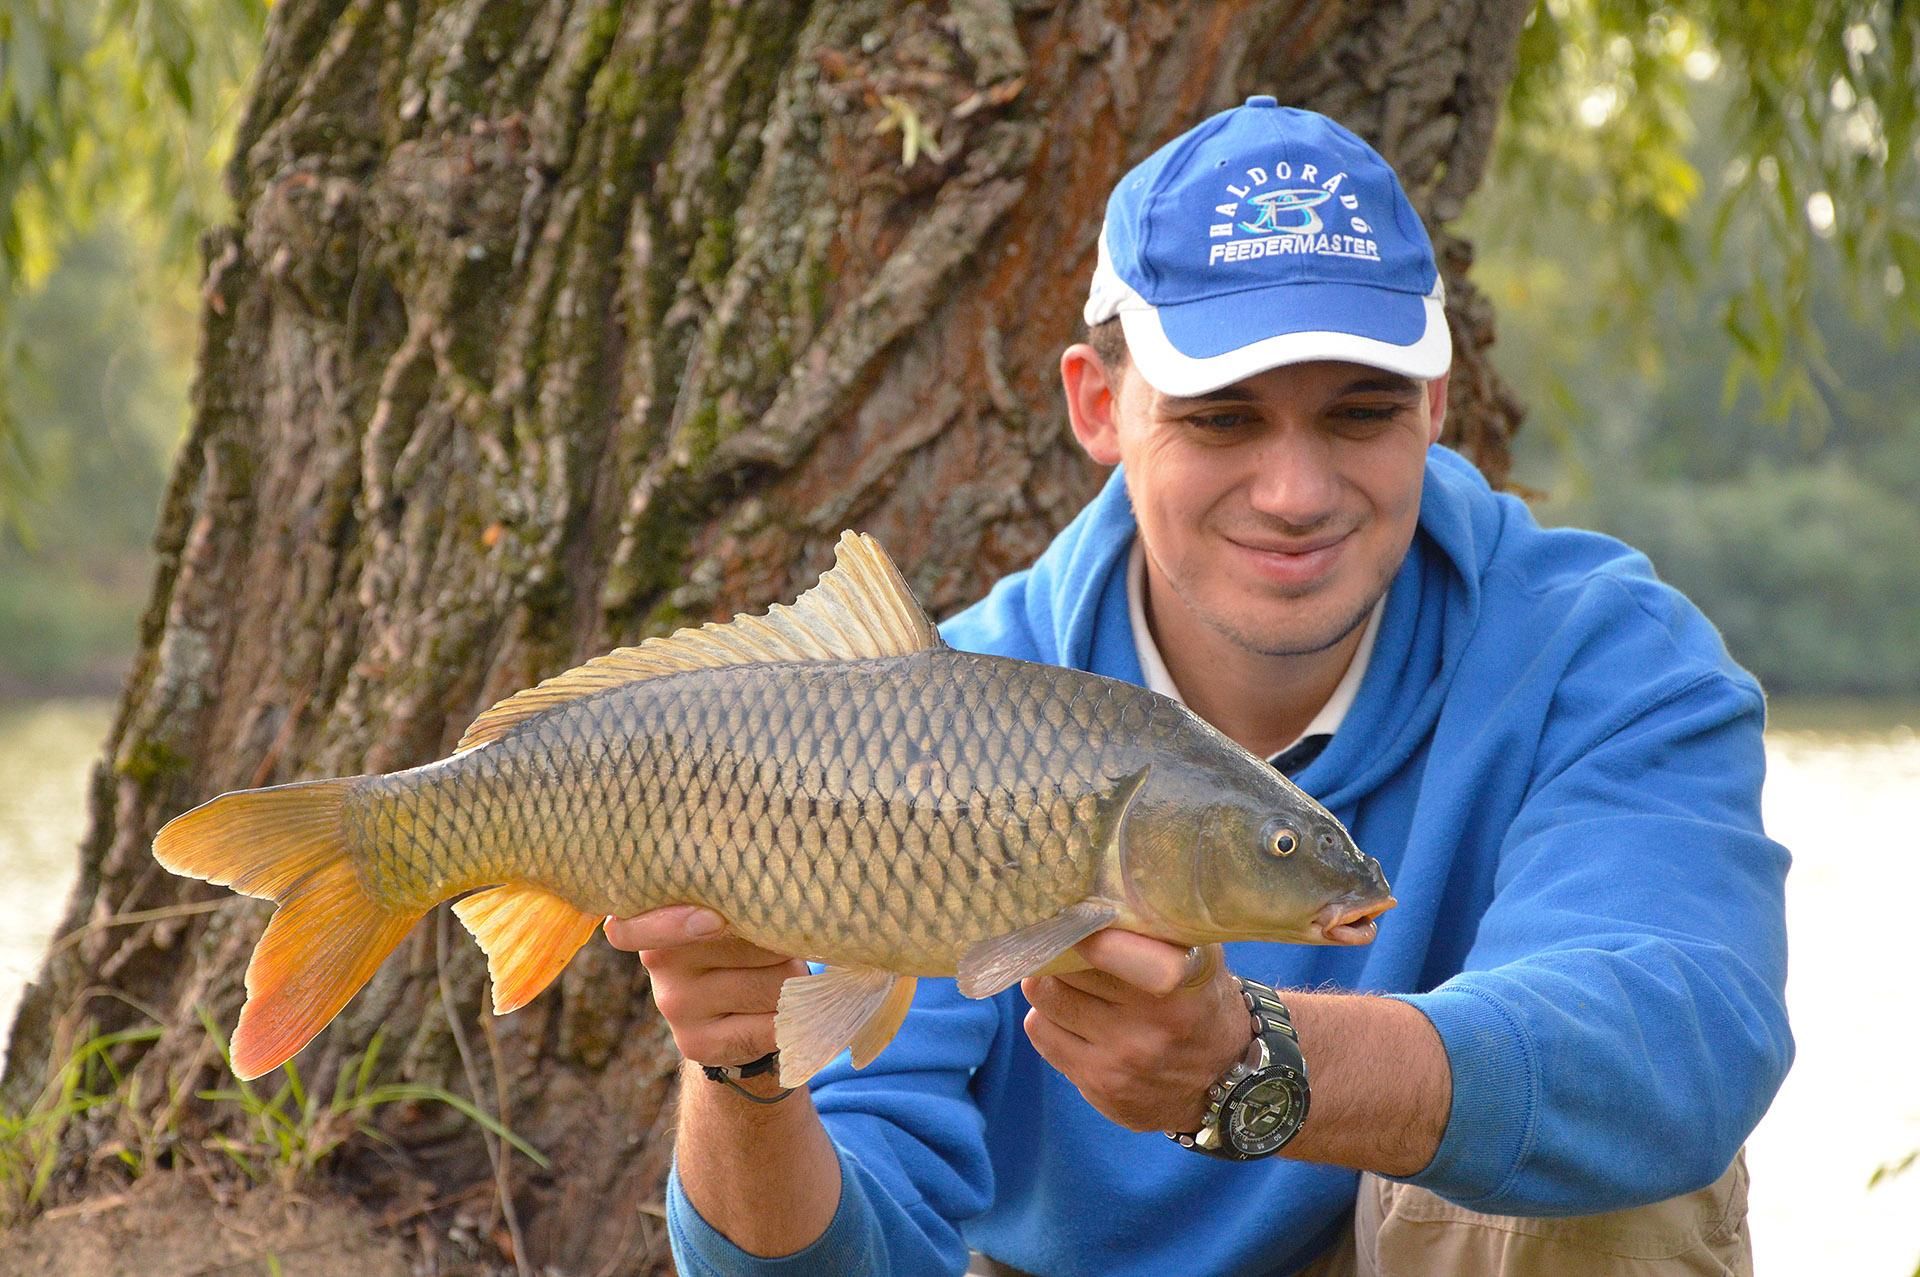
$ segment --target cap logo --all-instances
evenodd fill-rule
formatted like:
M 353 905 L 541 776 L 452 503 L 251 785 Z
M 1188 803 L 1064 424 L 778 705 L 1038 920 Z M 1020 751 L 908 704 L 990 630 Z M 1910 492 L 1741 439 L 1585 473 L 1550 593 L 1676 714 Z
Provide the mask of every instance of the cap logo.
M 1311 254 L 1380 261 L 1379 247 L 1368 222 L 1359 214 L 1360 200 L 1352 193 L 1340 193 L 1349 180 L 1346 171 L 1336 172 L 1322 181 L 1318 165 L 1280 161 L 1270 169 L 1256 165 L 1245 170 L 1243 180 L 1227 185 L 1226 196 L 1213 210 L 1220 219 L 1209 226 L 1208 266 L 1280 255 Z M 1336 199 L 1346 225 L 1330 233 L 1319 209 Z M 1243 218 L 1242 203 L 1252 206 Z
M 1317 234 L 1324 230 L 1324 224 L 1313 208 L 1331 198 L 1330 192 L 1315 188 L 1275 190 L 1252 196 L 1248 201 L 1260 210 L 1254 223 L 1240 222 L 1240 228 L 1248 232 L 1262 234 L 1280 231 L 1293 231 L 1310 235 Z M 1280 216 L 1297 213 L 1303 220 L 1284 225 L 1276 221 Z

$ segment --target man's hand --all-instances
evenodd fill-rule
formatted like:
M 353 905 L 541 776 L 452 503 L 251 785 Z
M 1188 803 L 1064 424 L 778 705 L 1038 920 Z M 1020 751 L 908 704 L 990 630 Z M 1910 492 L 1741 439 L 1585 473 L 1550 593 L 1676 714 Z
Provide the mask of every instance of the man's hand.
M 1076 1085 L 1088 1102 L 1110 1120 L 1135 1131 L 1198 1129 L 1207 1112 L 1206 1090 L 1246 1051 L 1252 1040 L 1252 1023 L 1237 983 L 1226 969 L 1218 944 L 1191 951 L 1125 931 L 1104 929 L 1076 946 L 1093 970 L 1058 976 L 1031 977 L 1021 987 L 1033 1008 L 1026 1017 L 1025 1030 L 1038 1053 Z
M 755 1105 L 686 1067 L 680 1097 L 675 1160 L 682 1187 L 702 1218 L 752 1255 L 767 1257 L 795 1254 L 822 1236 L 833 1217 L 841 1194 L 840 1164 L 805 1088 L 774 1105 Z M 616 948 L 637 952 L 651 975 L 654 1000 L 684 1057 L 699 1064 L 729 1065 L 748 1063 L 775 1048 L 774 1017 L 781 984 L 790 976 L 807 974 L 805 963 L 728 936 L 721 915 L 699 906 L 674 904 L 633 918 L 607 920 L 606 935 Z M 745 1080 L 739 1085 L 762 1095 L 779 1093 L 772 1074 Z
M 736 1065 L 751 1062 L 775 1048 L 774 1015 L 783 981 L 809 973 L 804 961 L 777 954 L 726 934 L 724 918 L 711 910 L 692 905 L 672 905 L 629 919 L 609 919 L 605 927 L 608 941 L 617 948 L 636 952 L 651 976 L 654 1000 L 684 1058 L 701 1064 Z

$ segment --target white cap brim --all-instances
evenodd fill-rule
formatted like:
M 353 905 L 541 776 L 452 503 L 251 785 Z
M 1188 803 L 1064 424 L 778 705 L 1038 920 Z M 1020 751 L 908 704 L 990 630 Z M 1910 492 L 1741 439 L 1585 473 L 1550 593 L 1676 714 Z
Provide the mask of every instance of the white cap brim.
M 1432 292 L 1423 299 L 1425 320 L 1420 337 L 1407 346 L 1340 331 L 1302 331 L 1269 336 L 1218 355 L 1201 358 L 1182 353 L 1166 335 L 1158 310 L 1120 277 L 1111 264 L 1103 226 L 1094 277 L 1082 318 L 1090 326 L 1117 316 L 1121 319 L 1130 355 L 1144 378 L 1163 394 L 1192 398 L 1279 366 L 1322 360 L 1348 362 L 1398 373 L 1419 380 L 1432 380 L 1449 372 L 1452 360 L 1451 335 L 1445 312 L 1444 279 L 1436 274 Z M 1248 306 L 1269 299 L 1285 302 L 1286 284 L 1244 293 Z M 1404 305 L 1406 294 L 1391 295 Z
M 1308 331 L 1271 336 L 1210 358 L 1196 358 L 1180 352 L 1165 335 L 1158 312 L 1150 306 L 1124 307 L 1118 312 L 1130 356 L 1144 378 L 1163 394 L 1186 397 L 1202 394 L 1281 366 L 1314 361 L 1340 361 L 1381 369 L 1424 381 L 1442 377 L 1451 367 L 1452 347 L 1443 298 L 1431 294 L 1423 300 L 1427 320 L 1421 337 L 1411 345 L 1399 345 L 1344 332 Z

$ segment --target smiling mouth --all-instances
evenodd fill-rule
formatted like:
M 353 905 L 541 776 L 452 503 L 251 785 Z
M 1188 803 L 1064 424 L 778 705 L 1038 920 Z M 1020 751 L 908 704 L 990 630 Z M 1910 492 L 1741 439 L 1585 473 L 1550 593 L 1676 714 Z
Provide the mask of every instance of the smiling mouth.
M 1371 942 L 1377 934 L 1376 917 L 1398 904 L 1392 896 L 1357 905 L 1342 901 L 1327 905 L 1315 919 L 1313 926 L 1321 943 L 1340 945 L 1361 945 Z
M 1265 588 L 1291 595 L 1301 595 L 1320 588 L 1331 580 L 1346 556 L 1346 543 L 1353 533 L 1349 531 L 1332 537 L 1323 536 L 1278 547 L 1227 537 L 1227 542 L 1238 551 L 1239 566 Z
M 1263 554 L 1283 555 L 1297 558 L 1304 557 L 1335 546 L 1346 539 L 1350 533 L 1344 532 L 1337 535 L 1317 538 L 1311 540 L 1282 545 L 1270 545 L 1230 538 L 1244 549 Z

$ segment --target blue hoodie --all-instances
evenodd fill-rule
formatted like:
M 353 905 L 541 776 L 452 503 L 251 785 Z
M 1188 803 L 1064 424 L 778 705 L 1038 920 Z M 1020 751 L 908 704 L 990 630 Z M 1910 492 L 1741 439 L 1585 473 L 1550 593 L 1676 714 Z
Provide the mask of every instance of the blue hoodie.
M 1452 1109 L 1438 1152 L 1411 1181 L 1473 1210 L 1507 1215 L 1583 1215 L 1664 1199 L 1715 1180 L 1764 1113 L 1793 1056 L 1785 1009 L 1784 850 L 1761 832 L 1763 697 L 1703 616 L 1621 543 L 1592 534 L 1539 528 L 1521 502 L 1495 493 L 1457 453 L 1435 447 L 1427 463 L 1418 534 L 1391 586 L 1377 644 L 1354 705 L 1326 750 L 1293 778 L 1332 810 L 1381 864 L 1399 902 L 1366 948 L 1228 944 L 1230 969 L 1277 987 L 1371 991 L 1404 999 L 1433 1021 L 1452 1064 Z M 673 1251 L 686 1274 L 960 1273 L 970 1246 L 1033 1274 L 1285 1273 L 1309 1261 L 1336 1236 L 1355 1191 L 1355 1172 L 1280 1158 L 1223 1164 L 1108 1122 L 1032 1050 L 1021 1027 L 1027 1006 L 1017 987 L 984 1002 L 961 998 L 950 980 L 924 980 L 898 1039 L 859 1074 L 842 1058 L 813 1081 L 814 1099 L 839 1151 L 844 1186 L 836 1217 L 816 1244 L 783 1260 L 754 1260 L 704 1223 L 673 1178 L 667 1199 Z M 1125 569 L 1135 525 L 1120 472 L 1034 563 L 942 627 L 950 644 L 1143 682 L 1128 620 Z

